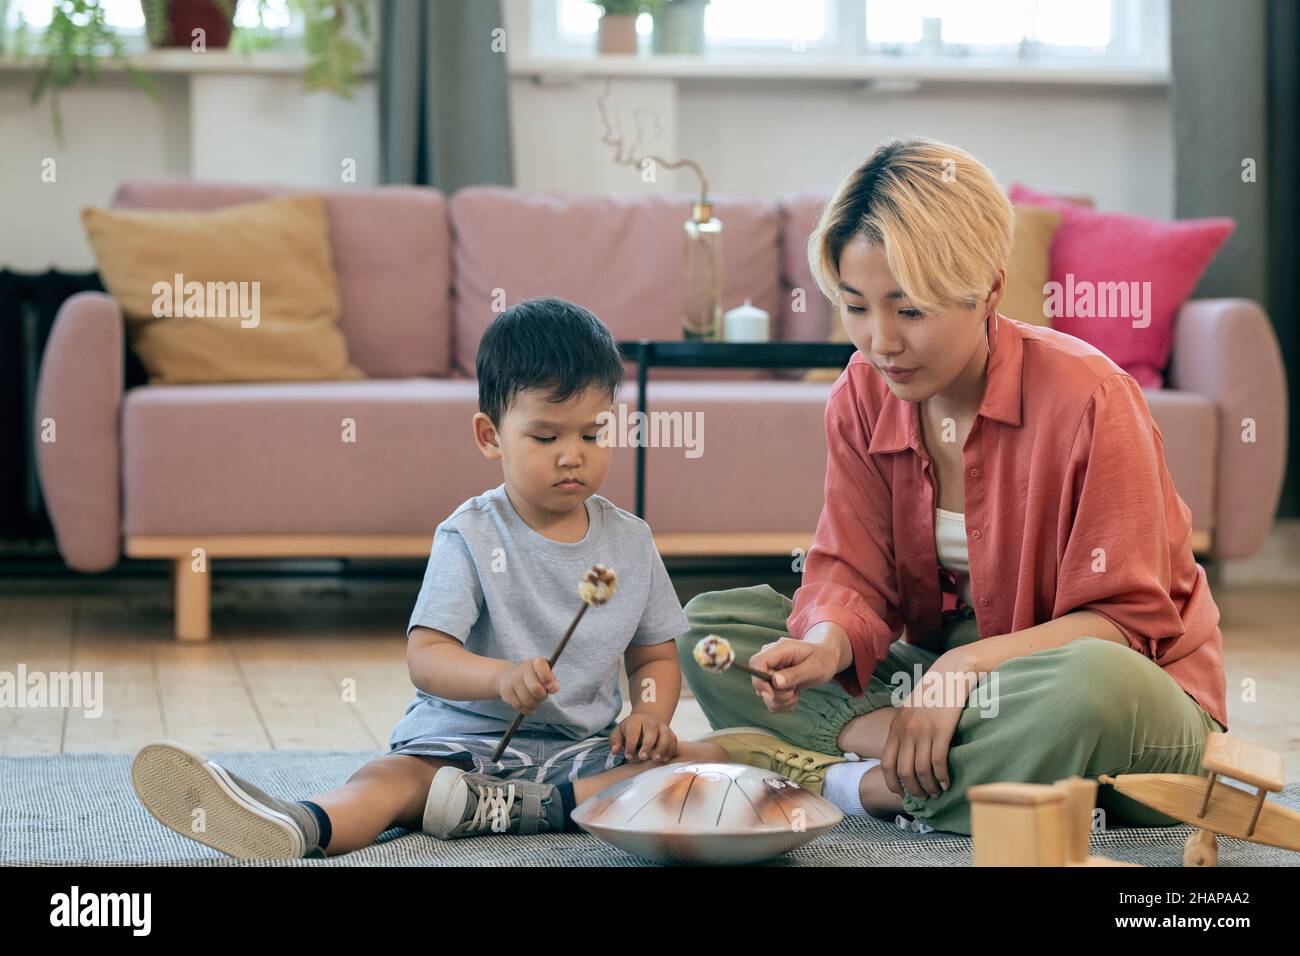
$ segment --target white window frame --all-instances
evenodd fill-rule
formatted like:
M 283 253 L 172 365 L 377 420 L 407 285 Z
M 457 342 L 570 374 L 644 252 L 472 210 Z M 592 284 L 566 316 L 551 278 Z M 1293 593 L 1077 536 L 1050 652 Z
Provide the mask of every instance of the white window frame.
M 145 33 L 144 25 L 139 27 L 113 27 L 114 31 L 121 39 L 126 50 L 132 54 L 147 51 L 151 48 Z M 301 45 L 303 37 L 303 18 L 298 10 L 290 9 L 290 22 L 288 26 L 273 32 L 278 42 L 290 46 Z M 12 44 L 12 38 L 17 25 L 18 2 L 11 2 L 4 10 L 5 22 L 0 25 L 0 31 L 5 34 L 7 44 Z M 29 27 L 29 39 L 35 43 L 45 31 L 40 27 Z M 140 0 L 128 0 L 138 7 Z M 6 52 L 10 52 L 6 46 Z
M 575 40 L 561 35 L 558 30 L 559 0 L 531 0 L 530 35 L 530 55 L 541 57 L 583 58 L 596 56 L 594 37 Z M 737 41 L 714 42 L 709 53 L 720 56 L 734 55 L 761 56 L 766 55 L 779 56 L 791 48 L 790 42 Z M 811 42 L 804 45 L 806 52 L 831 55 L 841 53 L 843 44 L 840 34 L 839 11 L 841 0 L 823 0 L 826 6 L 827 38 L 821 42 Z
M 1142 70 L 1168 71 L 1169 0 L 1111 0 L 1113 29 L 1110 47 L 1102 54 L 1060 47 L 1041 47 L 1028 42 L 1009 47 L 984 49 L 945 45 L 937 55 L 926 55 L 919 44 L 886 48 L 875 47 L 866 41 L 867 0 L 823 0 L 827 5 L 827 36 L 821 43 L 809 42 L 796 52 L 791 45 L 744 42 L 713 42 L 702 60 L 723 64 L 730 58 L 770 59 L 775 66 L 799 57 L 838 59 L 864 64 L 907 64 L 921 60 L 950 67 L 1024 64 L 1095 72 Z M 530 0 L 530 58 L 598 59 L 593 39 L 574 40 L 558 34 L 558 0 Z

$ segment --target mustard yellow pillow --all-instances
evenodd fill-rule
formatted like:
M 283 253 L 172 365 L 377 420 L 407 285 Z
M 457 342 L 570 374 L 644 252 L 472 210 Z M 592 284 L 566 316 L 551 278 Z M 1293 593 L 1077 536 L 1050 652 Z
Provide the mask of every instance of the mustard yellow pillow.
M 997 309 L 1001 314 L 1027 324 L 1051 327 L 1050 319 L 1044 315 L 1045 287 L 1050 279 L 1050 251 L 1053 238 L 1061 222 L 1061 212 L 1043 207 L 1014 204 L 1015 219 L 1012 254 L 1007 269 L 1007 290 Z
M 1007 270 L 1007 290 L 997 309 L 1001 314 L 1028 324 L 1050 327 L 1050 320 L 1044 316 L 1045 287 L 1050 279 L 1050 250 L 1053 237 L 1060 224 L 1061 213 L 1044 207 L 1016 204 L 1014 210 L 1013 248 Z M 810 382 L 834 382 L 842 369 L 812 369 L 803 380 Z M 833 312 L 830 342 L 841 343 L 850 341 L 837 312 Z
M 329 242 L 329 222 L 322 197 L 303 193 L 203 211 L 82 209 L 82 218 L 105 288 L 122 306 L 133 346 L 153 383 L 258 382 L 365 378 L 348 360 L 346 342 L 338 326 L 340 307 Z

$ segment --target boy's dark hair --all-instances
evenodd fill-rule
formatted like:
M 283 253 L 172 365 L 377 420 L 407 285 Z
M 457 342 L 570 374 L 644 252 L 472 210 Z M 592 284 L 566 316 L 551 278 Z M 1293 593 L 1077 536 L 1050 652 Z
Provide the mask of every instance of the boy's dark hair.
M 476 360 L 480 410 L 497 426 L 520 391 L 535 388 L 547 388 L 550 401 L 564 402 L 592 385 L 605 388 L 612 400 L 625 374 L 620 352 L 607 327 L 591 311 L 558 297 L 541 297 L 521 301 L 502 312 L 485 331 L 478 348 Z

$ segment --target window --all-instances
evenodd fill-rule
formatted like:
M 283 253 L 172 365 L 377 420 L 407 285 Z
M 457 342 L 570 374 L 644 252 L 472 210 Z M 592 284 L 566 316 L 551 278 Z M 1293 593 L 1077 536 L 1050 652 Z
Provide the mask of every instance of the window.
M 708 42 L 715 47 L 761 47 L 771 49 L 790 47 L 796 44 L 821 45 L 830 35 L 830 1 L 793 2 L 786 0 L 714 0 L 705 9 L 705 32 Z
M 100 0 L 108 25 L 126 41 L 128 49 L 143 49 L 147 44 L 145 37 L 145 19 L 141 0 Z M 0 32 L 12 36 L 21 20 L 26 22 L 28 30 L 35 35 L 44 31 L 51 21 L 53 0 L 10 0 Z M 261 32 L 273 36 L 295 36 L 301 33 L 300 16 L 288 9 L 286 0 L 266 0 Z M 258 27 L 257 4 L 246 0 L 236 4 L 235 26 L 251 30 Z
M 710 49 L 719 52 L 776 52 L 797 47 L 831 53 L 830 42 L 834 37 L 833 12 L 838 0 L 712 0 L 705 9 L 705 32 Z M 593 55 L 600 8 L 587 0 L 532 0 L 533 20 L 533 54 L 538 55 L 565 56 Z M 643 43 L 648 43 L 653 27 L 653 17 L 644 11 L 637 19 L 637 31 Z
M 1114 49 L 1120 33 L 1115 18 L 1116 8 L 1127 5 L 1108 0 L 984 0 L 976 5 L 955 0 L 928 0 L 924 2 L 901 2 L 897 0 L 867 0 L 864 38 L 867 50 L 896 51 L 936 55 L 1019 55 L 1022 48 L 1037 49 L 1046 54 L 1105 56 L 1109 52 L 1129 54 L 1136 51 Z
M 764 57 L 776 60 L 808 54 L 883 63 L 914 62 L 1020 62 L 1088 68 L 1168 68 L 1168 0 L 944 0 L 712 0 L 705 9 L 706 58 L 725 63 L 727 56 Z M 587 57 L 594 55 L 599 8 L 587 0 L 532 0 L 532 56 Z M 653 18 L 643 11 L 636 23 L 645 53 L 649 53 Z

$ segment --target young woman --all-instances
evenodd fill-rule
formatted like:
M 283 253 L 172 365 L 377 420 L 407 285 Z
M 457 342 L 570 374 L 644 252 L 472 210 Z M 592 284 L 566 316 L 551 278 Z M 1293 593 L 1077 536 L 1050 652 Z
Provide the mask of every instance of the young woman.
M 858 350 L 830 392 L 825 419 L 828 450 L 824 506 L 793 602 L 765 585 L 700 594 L 685 607 L 693 632 L 679 643 L 688 680 L 720 742 L 737 761 L 780 770 L 851 812 L 911 816 L 914 828 L 970 833 L 968 788 L 993 781 L 1053 782 L 1068 776 L 1147 772 L 1199 773 L 1206 734 L 1227 729 L 1220 615 L 1191 549 L 1191 516 L 1167 473 L 1162 438 L 1136 381 L 1094 347 L 1063 333 L 1000 316 L 1014 211 L 991 173 L 967 152 L 939 141 L 911 138 L 885 142 L 837 188 L 808 244 L 813 272 Z M 775 687 L 737 672 L 707 674 L 689 660 L 695 641 L 711 632 L 729 639 L 739 658 L 775 675 Z M 1168 825 L 1177 822 L 1101 785 L 1098 796 L 1109 823 Z

